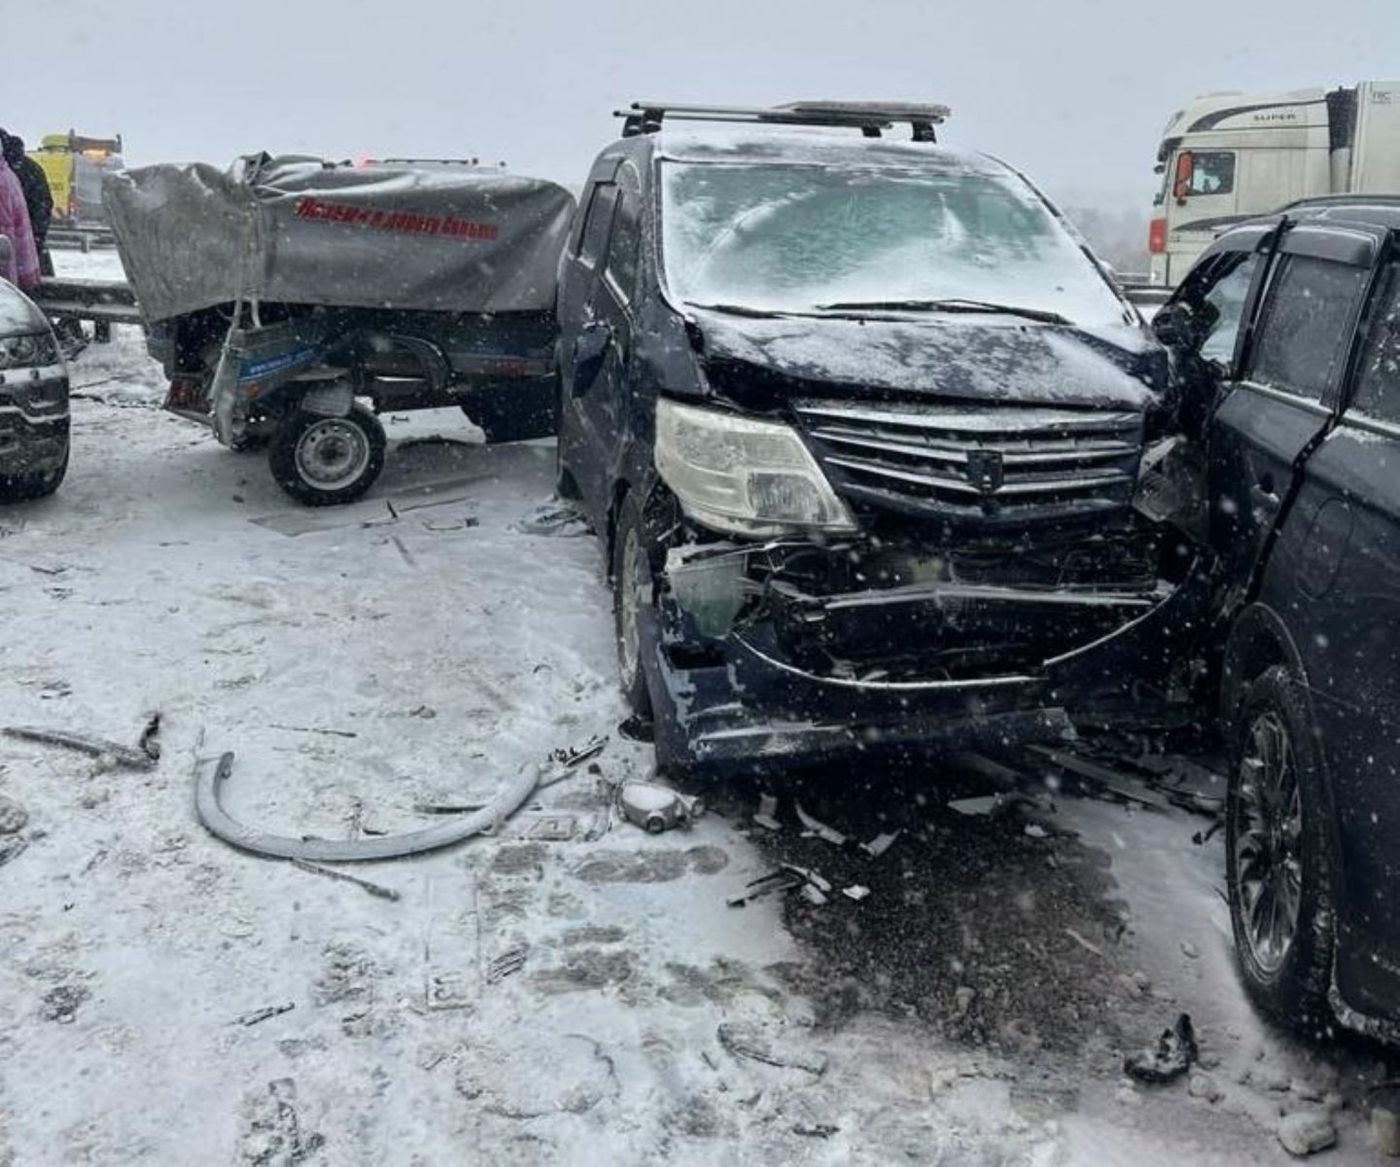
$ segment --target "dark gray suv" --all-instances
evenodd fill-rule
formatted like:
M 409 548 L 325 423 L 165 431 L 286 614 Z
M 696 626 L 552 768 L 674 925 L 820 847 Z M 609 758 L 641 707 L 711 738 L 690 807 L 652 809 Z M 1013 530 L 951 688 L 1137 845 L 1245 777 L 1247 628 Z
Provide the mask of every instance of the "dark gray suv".
M 1311 200 L 1224 234 L 1202 257 L 1157 320 L 1158 334 L 1173 348 L 1183 388 L 1182 412 L 1208 450 L 1199 529 L 1219 558 L 1220 586 L 1213 641 L 1220 651 L 1220 710 L 1233 753 L 1227 808 L 1229 897 L 1242 976 L 1257 1004 L 1283 1021 L 1326 1024 L 1329 1002 L 1344 1021 L 1360 1028 L 1400 1033 L 1400 729 L 1400 198 Z

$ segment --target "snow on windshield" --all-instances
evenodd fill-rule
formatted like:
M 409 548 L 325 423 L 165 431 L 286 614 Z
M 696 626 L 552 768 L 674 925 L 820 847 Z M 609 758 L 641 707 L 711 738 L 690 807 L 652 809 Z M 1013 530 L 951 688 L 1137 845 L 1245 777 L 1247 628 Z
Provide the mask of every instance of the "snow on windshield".
M 676 300 L 778 311 L 804 311 L 835 302 L 972 299 L 1057 313 L 1085 327 L 1123 323 L 1124 308 L 1070 234 L 1015 174 L 954 170 L 918 172 L 911 169 L 666 161 L 663 165 L 663 241 L 668 287 Z

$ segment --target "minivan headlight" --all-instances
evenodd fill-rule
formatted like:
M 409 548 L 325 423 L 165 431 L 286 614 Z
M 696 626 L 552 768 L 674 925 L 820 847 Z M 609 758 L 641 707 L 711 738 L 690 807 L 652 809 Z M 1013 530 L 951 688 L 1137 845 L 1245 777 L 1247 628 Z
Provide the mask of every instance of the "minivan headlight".
M 853 518 L 796 432 L 786 424 L 752 419 L 710 409 L 685 405 L 663 398 L 657 402 L 655 452 L 656 467 L 689 518 L 718 531 L 764 538 L 797 532 L 838 534 L 854 532 L 857 528 Z

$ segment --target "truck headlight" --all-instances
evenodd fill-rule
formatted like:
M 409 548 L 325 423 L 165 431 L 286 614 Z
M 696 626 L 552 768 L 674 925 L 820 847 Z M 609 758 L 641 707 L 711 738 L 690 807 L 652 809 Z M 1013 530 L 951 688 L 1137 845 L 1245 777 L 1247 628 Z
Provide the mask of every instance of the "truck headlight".
M 688 517 L 714 530 L 762 538 L 797 532 L 850 533 L 857 529 L 853 518 L 796 432 L 789 425 L 746 418 L 715 410 L 685 405 L 663 398 L 657 403 L 655 459 L 659 474 L 679 500 Z
M 52 335 L 47 333 L 37 333 L 0 338 L 0 369 L 38 367 L 58 363 L 59 357 L 56 343 Z

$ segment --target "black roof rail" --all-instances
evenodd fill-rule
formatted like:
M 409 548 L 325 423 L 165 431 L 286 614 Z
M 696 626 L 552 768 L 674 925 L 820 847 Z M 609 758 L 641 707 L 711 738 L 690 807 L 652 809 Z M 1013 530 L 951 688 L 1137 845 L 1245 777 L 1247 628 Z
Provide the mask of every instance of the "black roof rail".
M 1278 209 L 1284 211 L 1313 207 L 1378 206 L 1392 206 L 1400 204 L 1400 193 L 1344 193 L 1338 194 L 1310 196 L 1292 201 Z
M 859 128 L 866 137 L 878 137 L 898 123 L 910 124 L 914 141 L 936 142 L 934 127 L 947 119 L 952 111 L 946 105 L 909 103 L 814 101 L 793 103 L 774 107 L 753 107 L 685 104 L 660 101 L 635 101 L 628 109 L 615 111 L 614 116 L 624 118 L 623 137 L 659 132 L 665 120 L 717 122 L 748 124 L 795 125 Z

